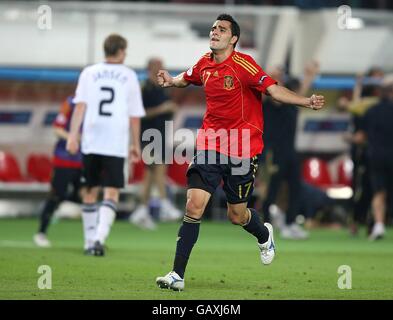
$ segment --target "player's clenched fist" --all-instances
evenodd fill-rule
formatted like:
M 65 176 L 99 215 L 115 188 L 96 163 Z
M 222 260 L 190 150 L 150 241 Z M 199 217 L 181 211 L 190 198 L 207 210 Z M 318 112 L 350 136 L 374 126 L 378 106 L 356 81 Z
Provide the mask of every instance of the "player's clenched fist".
M 129 150 L 129 161 L 134 164 L 141 160 L 141 150 L 139 146 L 137 147 L 132 145 Z
M 169 87 L 173 85 L 173 77 L 167 72 L 169 71 L 163 70 L 159 70 L 158 74 L 157 75 L 157 80 L 158 84 L 162 87 Z
M 309 107 L 314 110 L 318 110 L 322 108 L 323 107 L 325 102 L 324 100 L 324 96 L 318 95 L 313 94 L 310 98 L 310 105 Z

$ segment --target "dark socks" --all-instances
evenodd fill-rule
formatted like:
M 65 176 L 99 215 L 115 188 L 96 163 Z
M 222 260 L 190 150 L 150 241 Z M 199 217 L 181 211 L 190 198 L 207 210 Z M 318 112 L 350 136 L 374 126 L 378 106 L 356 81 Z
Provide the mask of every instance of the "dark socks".
M 255 236 L 258 240 L 258 243 L 262 244 L 266 242 L 268 239 L 269 235 L 269 231 L 266 226 L 264 226 L 256 210 L 251 208 L 249 208 L 251 215 L 249 222 L 245 225 L 243 225 L 243 228 L 248 232 Z
M 191 251 L 198 238 L 199 233 L 200 221 L 199 219 L 195 219 L 185 215 L 183 222 L 179 230 L 175 257 L 173 270 L 182 278 L 184 278 L 184 274 Z
M 52 216 L 54 212 L 58 206 L 60 202 L 57 198 L 51 198 L 46 201 L 46 202 L 40 216 L 40 223 L 39 232 L 42 233 L 46 233 L 48 227 Z

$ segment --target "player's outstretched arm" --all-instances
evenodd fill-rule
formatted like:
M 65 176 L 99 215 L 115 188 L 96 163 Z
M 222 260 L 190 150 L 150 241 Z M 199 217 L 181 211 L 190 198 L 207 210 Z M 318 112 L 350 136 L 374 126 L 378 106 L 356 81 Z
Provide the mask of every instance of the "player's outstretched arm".
M 157 75 L 157 80 L 159 85 L 164 88 L 169 87 L 176 87 L 180 88 L 188 86 L 189 83 L 183 78 L 184 72 L 175 77 L 171 76 L 168 71 L 164 70 L 159 70 L 158 74 Z
M 84 116 L 86 108 L 86 104 L 84 103 L 77 103 L 73 114 L 71 120 L 70 128 L 70 132 L 67 139 L 66 149 L 69 153 L 74 154 L 76 154 L 79 150 L 79 133 L 80 129 Z
M 324 96 L 314 94 L 310 97 L 305 97 L 298 94 L 284 87 L 277 85 L 272 85 L 267 88 L 268 93 L 272 96 L 272 98 L 275 100 L 282 103 L 297 105 L 315 110 L 321 109 L 324 105 Z

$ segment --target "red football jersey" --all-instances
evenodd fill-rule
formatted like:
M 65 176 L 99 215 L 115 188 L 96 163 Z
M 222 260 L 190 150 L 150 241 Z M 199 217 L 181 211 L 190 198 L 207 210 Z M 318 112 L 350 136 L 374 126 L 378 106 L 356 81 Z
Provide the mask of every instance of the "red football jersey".
M 212 53 L 207 53 L 191 68 L 183 76 L 186 81 L 195 85 L 204 86 L 207 107 L 202 126 L 198 132 L 197 141 L 197 150 L 215 150 L 220 153 L 239 158 L 249 158 L 261 153 L 263 149 L 263 141 L 262 137 L 263 129 L 262 95 L 270 85 L 278 83 L 268 76 L 256 62 L 248 55 L 234 51 L 222 64 L 214 61 Z

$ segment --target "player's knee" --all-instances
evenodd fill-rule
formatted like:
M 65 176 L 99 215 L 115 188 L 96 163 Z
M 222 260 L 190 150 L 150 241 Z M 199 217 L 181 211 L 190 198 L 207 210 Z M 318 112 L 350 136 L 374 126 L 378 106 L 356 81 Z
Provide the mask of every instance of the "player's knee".
M 232 224 L 236 225 L 240 225 L 241 223 L 241 217 L 239 215 L 233 214 L 229 214 L 228 212 L 228 218 Z
M 98 198 L 98 189 L 96 188 L 88 188 L 85 192 L 83 196 L 83 202 L 89 204 L 91 204 L 96 203 L 96 202 Z
M 119 190 L 118 188 L 110 187 L 105 187 L 104 190 L 104 198 L 108 200 L 113 200 L 111 201 L 117 202 L 118 200 L 119 194 Z
M 205 205 L 203 199 L 200 199 L 191 197 L 187 199 L 186 207 L 186 211 L 187 215 L 193 218 L 200 219 L 205 209 Z
M 83 202 L 88 204 L 92 204 L 96 203 L 97 200 L 98 199 L 90 194 L 86 194 L 83 198 Z
M 245 217 L 244 216 L 244 212 L 242 211 L 231 208 L 228 208 L 227 214 L 228 218 L 232 224 L 236 225 L 240 225 L 244 224 Z

